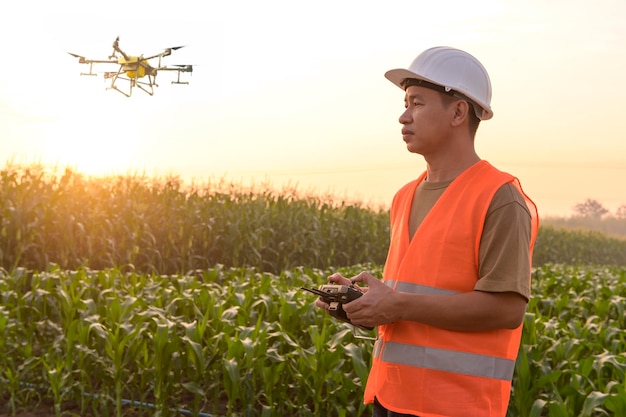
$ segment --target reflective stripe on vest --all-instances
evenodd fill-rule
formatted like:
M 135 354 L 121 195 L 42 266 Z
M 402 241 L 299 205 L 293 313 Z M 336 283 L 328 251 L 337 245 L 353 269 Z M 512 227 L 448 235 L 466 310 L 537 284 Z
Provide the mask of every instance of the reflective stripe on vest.
M 496 357 L 442 349 L 391 342 L 385 342 L 380 338 L 374 347 L 373 356 L 385 362 L 429 369 L 503 380 L 510 381 L 513 375 L 515 367 L 515 361 Z
M 438 288 L 424 285 L 404 282 L 399 282 L 396 286 L 396 280 L 387 280 L 383 282 L 388 286 L 395 289 L 397 291 L 416 294 L 429 295 L 452 295 L 459 294 L 459 292 L 455 291 Z
M 374 347 L 373 356 L 386 362 L 423 368 L 505 380 L 511 381 L 514 371 L 515 361 L 507 359 L 490 356 L 429 347 L 390 342 L 385 343 L 385 349 L 381 356 L 383 340 L 379 339 Z M 388 280 L 384 283 L 397 291 L 416 294 L 437 295 L 442 295 L 446 296 L 458 294 L 460 292 L 437 288 L 429 286 L 404 282 L 397 282 L 393 280 Z

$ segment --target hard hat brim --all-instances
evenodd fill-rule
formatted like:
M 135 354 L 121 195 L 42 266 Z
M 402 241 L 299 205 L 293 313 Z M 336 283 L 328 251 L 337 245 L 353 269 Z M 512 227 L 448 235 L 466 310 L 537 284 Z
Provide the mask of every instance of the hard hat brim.
M 393 69 L 385 72 L 385 77 L 394 84 L 400 88 L 404 90 L 403 83 L 405 79 L 410 78 L 424 80 L 434 84 L 438 84 L 432 80 L 428 79 L 409 70 L 405 69 Z
M 433 80 L 417 74 L 407 69 L 393 69 L 388 71 L 384 74 L 387 79 L 400 88 L 404 90 L 403 81 L 409 78 L 423 80 L 436 85 L 441 85 L 441 84 Z M 487 120 L 493 118 L 493 112 L 490 108 L 486 108 L 479 104 L 481 112 L 481 114 L 478 114 L 478 109 L 476 109 L 477 114 L 475 115 L 482 120 Z M 481 102 L 475 98 L 468 95 L 467 97 L 476 104 Z M 446 85 L 441 87 L 447 87 Z

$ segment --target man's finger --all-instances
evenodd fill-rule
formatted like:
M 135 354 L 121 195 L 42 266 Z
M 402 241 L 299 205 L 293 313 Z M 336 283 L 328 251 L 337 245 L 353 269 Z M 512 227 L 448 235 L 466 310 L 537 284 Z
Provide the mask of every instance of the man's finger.
M 360 273 L 351 279 L 351 283 L 361 282 L 362 283 L 368 284 L 370 277 L 373 277 L 367 272 L 362 272 Z
M 336 273 L 329 276 L 328 279 L 331 282 L 342 285 L 350 285 L 351 281 L 340 274 Z

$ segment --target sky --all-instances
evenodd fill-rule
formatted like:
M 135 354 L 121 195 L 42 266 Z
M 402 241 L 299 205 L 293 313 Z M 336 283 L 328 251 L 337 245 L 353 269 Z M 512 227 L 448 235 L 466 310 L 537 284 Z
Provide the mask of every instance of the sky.
M 504 0 L 427 2 L 390 0 L 385 2 L 341 1 L 163 1 L 114 3 L 60 0 L 28 0 L 1 5 L 0 32 L 3 47 L 0 69 L 0 155 L 5 165 L 45 164 L 56 169 L 68 166 L 88 175 L 139 174 L 154 176 L 176 175 L 189 182 L 231 182 L 245 186 L 269 186 L 387 207 L 396 191 L 426 169 L 423 157 L 407 152 L 398 118 L 404 109 L 404 93 L 383 77 L 388 69 L 406 67 L 423 49 L 443 45 L 464 49 L 479 59 L 489 72 L 493 88 L 492 105 L 495 118 L 481 123 L 476 140 L 477 153 L 495 166 L 518 177 L 543 216 L 570 216 L 575 205 L 589 198 L 597 200 L 613 213 L 626 202 L 626 136 L 622 111 L 626 92 L 626 2 L 622 0 Z M 172 46 L 185 46 L 163 60 L 164 64 L 193 64 L 194 72 L 182 76 L 190 85 L 174 85 L 175 74 L 159 72 L 153 97 L 135 89 L 130 99 L 109 88 L 103 77 L 79 76 L 89 69 L 66 52 L 106 60 L 116 37 L 128 55 L 150 55 Z

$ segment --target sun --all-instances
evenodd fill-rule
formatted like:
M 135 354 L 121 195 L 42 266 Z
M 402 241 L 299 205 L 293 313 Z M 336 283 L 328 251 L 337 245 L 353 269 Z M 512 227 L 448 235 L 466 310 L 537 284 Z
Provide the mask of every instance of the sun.
M 139 150 L 143 141 L 141 134 L 141 119 L 130 116 L 121 111 L 119 107 L 109 105 L 109 100 L 101 101 L 91 100 L 80 105 L 65 105 L 65 109 L 45 128 L 43 158 L 47 163 L 59 167 L 69 167 L 87 175 L 101 176 L 126 173 L 136 168 L 138 161 L 140 164 Z

